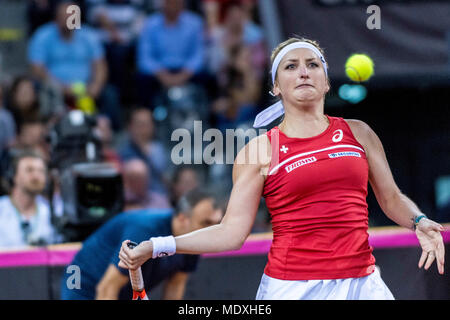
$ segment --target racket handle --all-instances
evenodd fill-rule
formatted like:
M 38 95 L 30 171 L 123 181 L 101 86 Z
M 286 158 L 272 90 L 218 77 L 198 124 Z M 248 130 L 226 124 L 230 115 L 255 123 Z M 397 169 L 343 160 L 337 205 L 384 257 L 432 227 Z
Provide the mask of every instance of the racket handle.
M 129 270 L 129 274 L 132 287 L 134 291 L 140 292 L 144 290 L 144 284 L 142 272 L 141 268 L 139 267 L 138 269 L 134 270 Z M 130 249 L 132 249 L 138 245 L 134 242 L 130 242 L 127 244 Z
M 144 285 L 142 273 L 141 268 L 136 269 L 138 270 L 129 270 L 130 279 L 132 287 L 133 290 L 139 292 L 144 290 Z

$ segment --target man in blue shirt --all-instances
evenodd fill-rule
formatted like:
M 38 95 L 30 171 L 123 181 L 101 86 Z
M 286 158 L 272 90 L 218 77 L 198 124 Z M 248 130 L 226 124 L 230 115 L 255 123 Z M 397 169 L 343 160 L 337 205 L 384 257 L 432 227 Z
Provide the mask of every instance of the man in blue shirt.
M 201 82 L 205 56 L 204 39 L 204 23 L 202 17 L 183 9 L 183 0 L 163 0 L 162 11 L 151 15 L 145 22 L 138 40 L 137 51 L 137 67 L 140 74 L 138 85 L 141 103 L 146 106 L 151 106 L 153 95 L 157 93 L 159 89 L 182 85 L 190 81 Z
M 98 94 L 106 79 L 106 71 L 104 63 L 104 52 L 103 48 L 93 32 L 88 26 L 82 26 L 82 28 L 72 30 L 67 27 L 66 22 L 67 15 L 64 9 L 68 7 L 68 3 L 58 6 L 56 13 L 55 21 L 50 22 L 37 29 L 30 40 L 29 49 L 29 59 L 35 74 L 43 78 L 49 77 L 65 86 L 69 86 L 74 83 L 81 82 L 87 84 L 89 90 L 94 96 Z
M 63 1 L 55 8 L 55 20 L 39 27 L 30 39 L 28 50 L 28 60 L 30 61 L 33 75 L 42 83 L 50 84 L 61 89 L 67 101 L 74 100 L 75 96 L 72 86 L 77 83 L 81 83 L 85 86 L 87 95 L 99 102 L 100 107 L 111 120 L 115 128 L 120 127 L 120 107 L 117 100 L 117 94 L 111 86 L 105 86 L 108 75 L 107 65 L 104 56 L 103 46 L 91 28 L 84 24 L 78 29 L 70 29 L 67 24 L 70 15 L 67 11 L 68 7 L 76 3 L 69 1 Z
M 138 243 L 153 237 L 173 235 L 179 235 L 221 222 L 223 214 L 223 209 L 219 207 L 217 201 L 210 193 L 196 189 L 185 195 L 180 201 L 175 214 L 170 210 L 162 209 L 140 210 L 125 212 L 114 217 L 102 226 L 84 242 L 82 248 L 77 254 L 71 264 L 79 267 L 81 272 L 79 289 L 69 285 L 71 273 L 65 272 L 61 284 L 61 298 L 78 300 L 85 299 L 131 299 L 132 290 L 129 281 L 128 270 L 118 267 L 119 258 L 118 256 L 122 242 L 126 239 L 131 239 Z M 163 281 L 167 280 L 164 290 L 163 299 L 182 299 L 189 273 L 196 269 L 198 256 L 176 254 L 162 259 L 151 259 L 142 266 L 145 288 L 151 299 L 151 289 Z

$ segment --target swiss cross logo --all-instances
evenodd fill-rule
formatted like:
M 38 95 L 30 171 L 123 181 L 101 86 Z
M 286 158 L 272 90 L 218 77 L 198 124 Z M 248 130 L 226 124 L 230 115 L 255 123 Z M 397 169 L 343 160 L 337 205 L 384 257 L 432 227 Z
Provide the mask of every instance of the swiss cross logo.
M 281 149 L 280 147 L 280 151 L 286 154 L 289 149 L 284 145 L 283 145 Z

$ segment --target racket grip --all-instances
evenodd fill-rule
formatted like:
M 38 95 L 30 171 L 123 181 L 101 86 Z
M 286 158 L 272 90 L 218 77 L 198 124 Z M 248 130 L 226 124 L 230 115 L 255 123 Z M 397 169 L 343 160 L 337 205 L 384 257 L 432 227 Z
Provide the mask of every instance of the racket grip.
M 133 290 L 139 292 L 144 290 L 144 285 L 141 267 L 136 270 L 129 270 L 130 279 L 132 287 Z
M 139 267 L 138 269 L 134 270 L 129 270 L 129 274 L 132 287 L 133 290 L 136 291 L 140 292 L 144 290 L 144 284 L 142 272 L 141 268 Z M 137 246 L 137 243 L 131 241 L 127 244 L 130 249 L 132 249 Z

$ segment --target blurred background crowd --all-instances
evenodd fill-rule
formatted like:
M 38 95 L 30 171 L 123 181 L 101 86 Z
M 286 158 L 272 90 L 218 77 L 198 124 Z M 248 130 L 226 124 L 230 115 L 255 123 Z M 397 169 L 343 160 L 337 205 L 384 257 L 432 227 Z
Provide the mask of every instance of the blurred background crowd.
M 0 90 L 0 146 L 2 179 L 0 207 L 24 214 L 28 208 L 21 203 L 23 197 L 15 194 L 33 194 L 34 201 L 48 207 L 48 224 L 52 223 L 51 215 L 61 216 L 64 212 L 66 198 L 60 196 L 61 170 L 52 175 L 52 169 L 61 169 L 61 161 L 87 160 L 84 147 L 72 148 L 68 155 L 57 157 L 52 135 L 61 134 L 75 121 L 76 114 L 69 117 L 70 111 L 81 110 L 97 148 L 96 160 L 109 163 L 121 174 L 123 189 L 122 211 L 146 208 L 165 208 L 174 207 L 178 198 L 195 187 L 210 185 L 224 194 L 231 189 L 231 165 L 174 165 L 171 160 L 171 132 L 177 128 L 186 128 L 192 131 L 193 120 L 202 120 L 203 130 L 213 127 L 222 130 L 251 126 L 258 107 L 266 97 L 262 93 L 267 70 L 268 53 L 263 31 L 259 24 L 254 0 L 233 1 L 135 0 L 90 0 L 78 1 L 30 0 L 26 6 L 27 40 L 26 56 L 28 67 L 25 73 L 4 78 Z M 22 157 L 41 158 L 49 173 L 41 176 L 32 174 L 33 166 L 29 168 L 14 162 Z M 77 5 L 81 14 L 81 28 L 69 29 L 70 5 Z M 262 212 L 262 217 L 255 227 L 255 231 L 269 231 L 267 215 Z M 64 241 L 69 239 L 47 235 L 39 238 L 41 243 Z M 32 228 L 31 218 L 21 224 L 27 228 Z M 23 167 L 27 170 L 21 179 L 17 179 Z M 8 221 L 5 217 L 1 223 L 6 229 Z M 53 186 L 52 193 L 48 192 L 50 182 Z M 30 203 L 29 212 L 35 208 Z M 115 196 L 104 193 L 105 197 Z
M 33 213 L 39 206 L 41 215 L 45 212 L 50 228 L 53 216 L 62 216 L 65 210 L 64 187 L 71 183 L 64 183 L 62 162 L 69 158 L 72 165 L 78 156 L 76 149 L 89 159 L 89 141 L 94 141 L 96 153 L 91 157 L 116 169 L 122 180 L 123 201 L 120 211 L 148 208 L 172 208 L 180 196 L 198 186 L 208 186 L 226 196 L 231 188 L 231 165 L 219 164 L 212 165 L 200 164 L 175 165 L 171 160 L 171 134 L 175 128 L 185 128 L 193 132 L 193 120 L 201 120 L 203 130 L 210 128 L 226 129 L 251 128 L 255 115 L 273 100 L 268 94 L 268 63 L 272 46 L 267 40 L 268 28 L 263 28 L 257 0 L 82 0 L 78 1 L 28 0 L 22 22 L 26 25 L 26 71 L 19 74 L 5 74 L 1 69 L 0 104 L 0 167 L 2 179 L 0 209 Z M 91 140 L 82 142 L 82 148 L 69 150 L 69 156 L 57 157 L 56 142 L 77 121 L 86 123 Z M 262 200 L 253 232 L 270 232 L 270 218 Z M 69 29 L 67 7 L 75 3 L 81 10 L 81 29 Z M 440 216 L 434 218 L 438 221 L 449 221 L 449 214 L 443 208 L 450 203 L 448 179 L 440 184 L 443 197 Z M 39 164 L 22 165 L 18 160 L 25 149 L 28 153 L 21 156 L 43 161 L 47 174 L 39 174 Z M 56 234 L 37 237 L 45 243 L 65 242 L 72 239 Z M 391 224 L 385 219 L 370 219 L 371 226 Z M 0 229 L 6 231 L 9 227 L 7 218 L 1 218 Z M 25 231 L 33 226 L 31 219 L 20 224 Z M 74 110 L 82 111 L 85 120 L 77 113 L 68 114 Z M 352 113 L 338 112 L 338 116 L 353 115 Z M 334 50 L 325 44 L 325 50 Z M 442 141 L 448 144 L 448 136 Z M 117 195 L 112 192 L 108 199 Z

